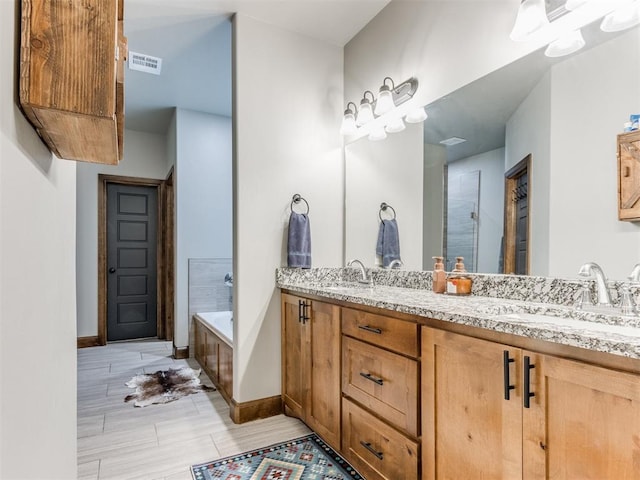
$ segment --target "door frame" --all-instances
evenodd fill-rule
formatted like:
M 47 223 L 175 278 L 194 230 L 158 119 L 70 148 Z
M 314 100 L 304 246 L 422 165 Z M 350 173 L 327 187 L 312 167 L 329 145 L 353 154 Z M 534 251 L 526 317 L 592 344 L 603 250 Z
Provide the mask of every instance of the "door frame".
M 162 315 L 166 300 L 163 288 L 165 271 L 164 264 L 164 245 L 162 232 L 164 231 L 163 214 L 163 202 L 159 200 L 164 198 L 164 181 L 155 179 L 99 174 L 98 179 L 98 345 L 106 345 L 107 341 L 107 274 L 108 270 L 107 261 L 107 185 L 112 184 L 153 187 L 157 188 L 158 197 L 157 208 L 157 252 L 156 256 L 157 268 L 157 299 L 156 312 L 158 336 L 166 331 L 165 319 Z
M 162 299 L 162 319 L 160 332 L 165 340 L 170 341 L 174 340 L 175 290 L 175 268 L 174 264 L 175 254 L 175 240 L 174 236 L 175 228 L 175 201 L 174 178 L 174 167 L 171 167 L 163 183 L 162 194 L 162 215 L 163 229 L 162 233 L 163 249 L 163 290 L 160 296 Z
M 515 202 L 512 201 L 512 194 L 516 187 L 518 178 L 525 174 L 528 174 L 527 209 L 527 238 L 526 275 L 530 270 L 530 244 L 529 246 L 531 218 L 530 212 L 531 202 L 530 198 L 531 190 L 531 166 L 532 154 L 528 155 L 505 173 L 504 222 L 504 248 L 503 273 L 514 272 L 516 261 L 516 249 L 515 240 L 517 224 L 517 211 Z

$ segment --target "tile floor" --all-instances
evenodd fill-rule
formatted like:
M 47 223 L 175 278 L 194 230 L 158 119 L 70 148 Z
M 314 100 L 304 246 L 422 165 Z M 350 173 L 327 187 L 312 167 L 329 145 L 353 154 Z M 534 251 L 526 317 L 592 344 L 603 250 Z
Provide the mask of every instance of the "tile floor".
M 102 479 L 191 480 L 189 466 L 304 435 L 311 431 L 298 420 L 281 415 L 240 425 L 234 424 L 229 417 L 229 408 L 218 392 L 197 393 L 168 404 L 135 408 L 132 403 L 124 403 L 124 397 L 133 391 L 124 385 L 133 375 L 182 366 L 199 367 L 195 360 L 174 360 L 171 356 L 171 342 L 149 341 L 111 343 L 104 347 L 78 349 L 78 479 Z M 211 385 L 205 373 L 201 377 L 202 382 Z

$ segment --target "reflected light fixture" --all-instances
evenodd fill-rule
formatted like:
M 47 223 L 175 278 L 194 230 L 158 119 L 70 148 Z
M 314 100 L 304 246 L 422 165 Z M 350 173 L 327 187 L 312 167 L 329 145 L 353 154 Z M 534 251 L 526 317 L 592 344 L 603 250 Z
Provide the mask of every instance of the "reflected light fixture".
M 357 107 L 353 102 L 349 102 L 345 111 L 340 130 L 340 135 L 355 135 L 357 132 L 357 127 L 355 118 L 355 114 L 357 111 Z M 353 104 L 353 110 L 349 107 Z
M 357 114 L 356 121 L 356 126 L 362 126 L 374 119 L 372 107 L 371 103 L 376 100 L 371 91 L 367 90 L 364 95 L 360 103 L 360 107 Z M 372 99 L 371 102 L 367 97 L 367 93 L 371 95 Z
M 531 35 L 549 24 L 546 13 L 545 0 L 522 0 L 510 38 L 515 41 L 524 41 Z
M 560 37 L 549 44 L 545 51 L 545 55 L 549 57 L 558 57 L 568 55 L 579 50 L 585 46 L 585 42 L 580 29 L 577 29 L 564 34 Z
M 391 77 L 385 77 L 379 91 L 377 100 L 372 92 L 368 90 L 364 92 L 359 108 L 352 102 L 348 103 L 343 116 L 340 133 L 346 136 L 359 136 L 368 135 L 369 140 L 381 140 L 386 138 L 386 133 L 395 133 L 406 129 L 403 119 L 409 123 L 417 123 L 425 120 L 427 116 L 423 107 L 413 107 L 411 103 L 405 103 L 413 98 L 418 86 L 418 80 L 414 77 L 396 85 Z

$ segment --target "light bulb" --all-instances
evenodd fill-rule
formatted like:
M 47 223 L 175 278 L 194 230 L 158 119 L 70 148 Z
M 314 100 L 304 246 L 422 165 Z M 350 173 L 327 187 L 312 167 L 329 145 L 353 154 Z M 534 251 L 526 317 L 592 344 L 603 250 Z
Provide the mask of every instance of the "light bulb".
M 385 128 L 386 132 L 391 133 L 396 133 L 404 130 L 405 129 L 405 125 L 402 119 L 403 118 L 398 117 L 391 120 Z
M 340 134 L 344 136 L 353 135 L 357 134 L 357 127 L 355 117 L 351 110 L 347 110 L 344 115 L 341 126 L 340 130 Z
M 545 55 L 549 57 L 558 57 L 568 55 L 577 51 L 584 47 L 585 42 L 580 30 L 580 29 L 566 33 L 548 45 L 547 49 L 545 51 Z
M 356 125 L 361 126 L 373 120 L 374 118 L 370 102 L 366 99 L 362 99 L 359 110 L 356 119 Z
M 376 141 L 382 140 L 386 139 L 387 136 L 385 131 L 383 127 L 381 126 L 377 126 L 373 128 L 372 128 L 368 137 L 369 140 Z
M 405 117 L 405 121 L 408 123 L 419 123 L 429 118 L 424 108 L 424 107 L 414 107 L 409 111 Z
M 550 24 L 546 15 L 545 0 L 522 0 L 513 29 L 509 37 L 515 41 L 526 41 L 533 33 Z
M 377 116 L 382 115 L 392 110 L 395 106 L 392 96 L 391 92 L 388 86 L 384 85 L 380 88 L 379 94 L 374 111 Z
M 602 31 L 609 32 L 615 32 L 624 30 L 632 27 L 640 23 L 640 1 L 634 1 L 623 6 L 606 15 L 603 20 L 600 27 Z

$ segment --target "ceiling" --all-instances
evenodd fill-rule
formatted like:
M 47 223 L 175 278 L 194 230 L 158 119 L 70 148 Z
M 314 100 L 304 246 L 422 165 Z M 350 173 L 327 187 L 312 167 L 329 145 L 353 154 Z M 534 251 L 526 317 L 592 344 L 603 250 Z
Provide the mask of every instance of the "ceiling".
M 181 0 L 125 0 L 125 33 L 130 51 L 162 58 L 162 67 L 160 76 L 129 69 L 125 70 L 125 125 L 127 129 L 163 134 L 167 131 L 174 107 L 189 109 L 218 115 L 231 116 L 231 14 L 238 12 L 283 29 L 303 34 L 327 43 L 342 47 L 392 0 Z

